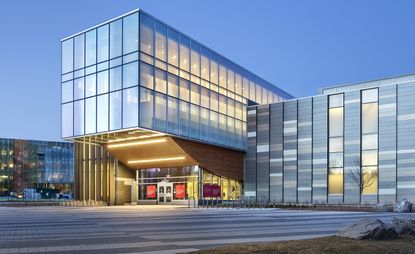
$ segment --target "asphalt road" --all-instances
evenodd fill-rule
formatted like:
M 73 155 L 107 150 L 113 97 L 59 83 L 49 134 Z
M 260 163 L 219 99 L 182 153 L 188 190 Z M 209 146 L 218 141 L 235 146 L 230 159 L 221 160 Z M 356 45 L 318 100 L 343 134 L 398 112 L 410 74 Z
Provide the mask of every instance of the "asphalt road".
M 214 208 L 206 209 L 194 209 L 166 206 L 121 206 L 117 207 L 93 207 L 89 208 L 67 207 L 0 207 L 0 254 L 7 253 L 156 253 L 166 254 L 185 252 L 215 247 L 230 244 L 301 239 L 326 236 L 334 234 L 337 230 L 365 217 L 375 217 L 385 221 L 390 221 L 395 214 L 389 213 L 336 212 L 303 211 L 278 209 L 218 209 Z

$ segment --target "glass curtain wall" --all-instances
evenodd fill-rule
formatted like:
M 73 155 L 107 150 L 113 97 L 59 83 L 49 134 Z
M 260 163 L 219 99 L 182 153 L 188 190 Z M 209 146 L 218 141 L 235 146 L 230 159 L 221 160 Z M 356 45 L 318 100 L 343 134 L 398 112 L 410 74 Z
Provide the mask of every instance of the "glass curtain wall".
M 343 194 L 343 150 L 344 120 L 344 111 L 343 94 L 337 94 L 329 96 L 329 157 L 328 192 L 330 194 L 335 194 L 339 195 Z
M 377 194 L 378 190 L 378 89 L 372 89 L 368 90 L 363 90 L 361 93 L 362 120 L 361 125 L 362 134 L 361 153 L 361 178 L 363 190 L 362 189 L 362 194 Z

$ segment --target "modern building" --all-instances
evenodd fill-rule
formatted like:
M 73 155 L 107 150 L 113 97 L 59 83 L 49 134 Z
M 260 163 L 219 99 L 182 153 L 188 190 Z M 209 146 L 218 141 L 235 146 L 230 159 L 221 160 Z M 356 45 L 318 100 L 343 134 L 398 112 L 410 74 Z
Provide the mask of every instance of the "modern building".
M 65 198 L 72 198 L 73 177 L 74 175 L 73 147 L 73 143 L 9 139 L 0 139 L 0 201 L 5 201 L 25 199 L 27 200 L 40 199 Z
M 134 202 L 141 204 L 183 203 L 190 199 L 208 198 L 225 199 L 238 199 L 242 193 L 243 166 L 246 149 L 247 106 L 282 101 L 293 97 L 207 47 L 139 9 L 126 14 L 66 38 L 62 40 L 62 85 L 62 138 L 75 141 L 75 194 L 77 199 L 105 201 L 112 205 Z
M 320 94 L 312 97 L 289 100 L 265 105 L 248 107 L 247 139 L 248 139 L 244 178 L 245 195 L 259 201 L 279 203 L 353 204 L 362 203 L 392 203 L 405 198 L 415 203 L 415 74 L 399 77 L 322 89 Z

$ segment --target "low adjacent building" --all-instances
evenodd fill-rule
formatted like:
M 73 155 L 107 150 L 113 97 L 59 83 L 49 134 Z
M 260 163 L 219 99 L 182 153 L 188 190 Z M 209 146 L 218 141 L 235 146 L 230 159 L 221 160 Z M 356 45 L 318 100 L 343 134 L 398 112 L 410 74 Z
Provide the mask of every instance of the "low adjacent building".
M 15 200 L 23 199 L 28 200 L 64 198 L 71 198 L 73 193 L 74 159 L 73 144 L 68 142 L 58 142 L 10 139 L 0 139 L 0 201 Z

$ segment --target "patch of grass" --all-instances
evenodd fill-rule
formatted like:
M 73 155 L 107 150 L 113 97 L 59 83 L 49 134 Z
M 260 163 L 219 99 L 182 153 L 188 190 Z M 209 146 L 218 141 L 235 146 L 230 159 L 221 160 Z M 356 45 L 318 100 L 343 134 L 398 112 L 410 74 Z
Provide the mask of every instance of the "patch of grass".
M 240 244 L 193 252 L 191 253 L 204 254 L 208 254 L 212 253 L 219 254 L 228 254 L 232 253 L 245 254 L 251 253 L 262 254 L 274 253 L 283 254 L 318 254 L 322 253 L 333 254 L 369 254 L 373 253 L 378 254 L 406 254 L 415 253 L 415 237 L 406 236 L 394 240 L 376 241 L 356 240 L 331 236 L 333 237 L 327 237 L 303 240 L 299 240 L 275 242 L 252 244 Z

